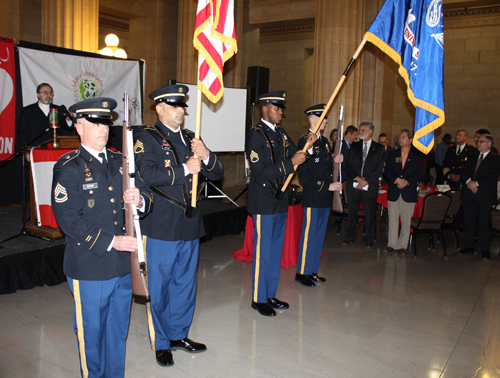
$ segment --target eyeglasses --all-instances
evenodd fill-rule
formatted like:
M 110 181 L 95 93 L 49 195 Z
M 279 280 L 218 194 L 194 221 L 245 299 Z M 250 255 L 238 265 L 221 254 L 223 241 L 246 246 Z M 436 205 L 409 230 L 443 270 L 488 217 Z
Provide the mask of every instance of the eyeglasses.
M 478 143 L 484 143 L 489 142 L 491 141 L 485 140 L 479 140 Z
M 39 92 L 37 93 L 45 95 L 50 94 L 52 97 L 54 94 L 54 92 L 50 91 L 42 91 L 44 92 Z

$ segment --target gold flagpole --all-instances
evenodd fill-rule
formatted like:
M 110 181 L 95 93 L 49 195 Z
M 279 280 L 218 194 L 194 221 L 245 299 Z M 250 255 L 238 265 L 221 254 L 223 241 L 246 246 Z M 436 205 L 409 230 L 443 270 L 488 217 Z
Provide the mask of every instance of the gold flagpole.
M 354 62 L 359 55 L 364 46 L 367 41 L 366 39 L 363 39 L 339 81 L 326 106 L 313 131 L 313 134 L 317 133 L 324 119 L 335 99 L 346 78 L 349 71 L 354 63 Z M 281 190 L 284 192 L 292 179 L 294 172 L 288 176 Z M 310 145 L 308 141 L 307 141 L 302 151 L 305 152 L 309 149 Z M 296 164 L 293 169 L 296 171 L 298 166 Z
M 196 108 L 195 131 L 195 138 L 200 140 L 201 120 L 201 115 L 202 95 L 202 91 L 197 87 L 197 97 Z M 197 192 L 198 180 L 199 174 L 193 174 L 192 183 L 192 193 L 191 206 L 195 208 L 197 201 Z M 200 62 L 201 56 L 199 55 L 198 66 L 199 68 Z M 198 85 L 199 81 L 199 69 L 198 70 L 198 81 L 197 85 Z M 194 158 L 199 158 L 195 153 Z

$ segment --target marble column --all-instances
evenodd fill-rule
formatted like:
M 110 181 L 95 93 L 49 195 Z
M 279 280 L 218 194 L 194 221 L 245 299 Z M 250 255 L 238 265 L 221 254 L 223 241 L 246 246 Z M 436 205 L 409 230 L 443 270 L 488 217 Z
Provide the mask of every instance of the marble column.
M 44 44 L 90 52 L 97 52 L 98 48 L 99 0 L 42 0 L 42 40 Z
M 177 66 L 177 81 L 190 84 L 197 84 L 198 53 L 193 44 L 194 29 L 195 25 L 197 6 L 198 0 L 183 0 L 179 1 L 178 24 L 178 33 Z
M 313 103 L 327 102 L 334 90 L 350 60 L 361 42 L 365 31 L 365 0 L 316 0 L 316 17 L 314 57 Z M 359 124 L 361 111 L 361 99 L 363 72 L 363 59 L 361 54 L 350 71 L 328 115 L 333 119 L 337 118 L 340 105 L 344 105 L 345 111 L 344 125 Z M 331 122 L 329 129 L 335 126 L 336 122 Z
M 130 20 L 130 37 L 129 58 L 144 59 L 146 63 L 145 107 L 144 120 L 146 124 L 154 124 L 157 119 L 154 102 L 147 97 L 151 92 L 161 87 L 168 85 L 168 79 L 180 80 L 176 75 L 177 68 L 178 14 L 180 5 L 188 0 L 178 1 L 174 0 L 150 0 L 144 3 L 135 2 L 131 11 L 135 14 L 141 16 Z
M 378 134 L 384 132 L 388 134 L 389 139 L 389 143 L 392 147 L 392 120 L 393 98 L 395 79 L 393 72 L 395 64 L 390 57 L 389 57 L 377 47 L 370 43 L 366 43 L 363 53 L 363 71 L 362 92 L 361 121 L 367 121 L 372 122 L 375 126 L 374 140 L 378 140 Z M 365 8 L 365 29 L 367 30 L 375 18 L 384 2 L 384 0 L 368 1 Z

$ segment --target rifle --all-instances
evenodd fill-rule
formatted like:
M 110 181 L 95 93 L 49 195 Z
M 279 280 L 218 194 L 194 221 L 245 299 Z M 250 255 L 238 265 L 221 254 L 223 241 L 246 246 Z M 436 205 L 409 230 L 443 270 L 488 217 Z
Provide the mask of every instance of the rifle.
M 138 297 L 142 297 L 149 301 L 150 296 L 146 280 L 146 267 L 144 249 L 137 208 L 135 205 L 124 203 L 125 219 L 125 227 L 126 235 L 136 237 L 138 249 L 131 253 L 131 263 L 132 291 L 134 296 Z M 123 145 L 123 192 L 130 187 L 135 187 L 135 166 L 133 142 L 133 132 L 129 122 L 129 98 L 127 92 L 124 95 L 124 110 L 123 133 L 122 141 Z
M 337 130 L 338 130 L 336 143 L 335 147 L 334 156 L 335 156 L 341 153 L 341 151 L 343 140 L 343 118 L 344 108 L 341 104 L 340 111 L 339 120 Z M 332 210 L 339 212 L 343 212 L 343 207 L 341 197 L 342 191 L 333 191 L 333 199 Z M 333 168 L 333 181 L 334 183 L 339 181 L 339 171 L 341 172 L 340 168 L 342 163 L 335 163 L 334 161 Z M 340 182 L 342 182 L 342 178 L 340 176 Z

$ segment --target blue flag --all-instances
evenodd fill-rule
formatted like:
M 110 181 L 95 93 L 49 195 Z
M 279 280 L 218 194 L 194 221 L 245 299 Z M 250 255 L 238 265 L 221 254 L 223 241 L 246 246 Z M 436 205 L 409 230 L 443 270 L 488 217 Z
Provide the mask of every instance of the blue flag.
M 410 100 L 416 108 L 415 117 L 415 133 L 413 141 L 414 146 L 426 154 L 432 150 L 434 143 L 434 131 L 444 123 L 445 119 L 443 93 L 443 81 L 444 59 L 442 0 L 386 0 L 364 38 L 377 46 L 399 64 L 399 72 L 407 84 L 407 93 Z

